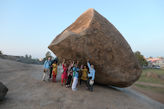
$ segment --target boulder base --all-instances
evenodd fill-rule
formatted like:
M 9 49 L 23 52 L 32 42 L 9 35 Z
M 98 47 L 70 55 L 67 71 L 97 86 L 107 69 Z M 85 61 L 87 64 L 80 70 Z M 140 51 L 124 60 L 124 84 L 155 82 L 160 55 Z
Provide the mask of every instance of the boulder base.
M 102 16 L 96 11 L 93 9 L 89 9 L 81 15 L 78 19 L 55 38 L 49 46 L 49 48 L 54 54 L 60 58 L 63 58 L 75 60 L 79 60 L 83 63 L 86 63 L 86 59 L 89 58 L 91 63 L 95 65 L 96 73 L 95 82 L 100 84 L 107 85 L 111 85 L 119 87 L 125 87 L 129 86 L 135 82 L 140 76 L 141 72 L 141 69 L 136 58 L 135 57 L 129 45 L 122 35 L 120 33 L 107 19 Z

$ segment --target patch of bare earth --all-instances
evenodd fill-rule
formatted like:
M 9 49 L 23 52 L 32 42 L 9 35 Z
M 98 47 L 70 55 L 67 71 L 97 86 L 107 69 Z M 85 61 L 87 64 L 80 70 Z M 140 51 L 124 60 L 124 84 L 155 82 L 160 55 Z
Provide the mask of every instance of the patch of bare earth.
M 83 84 L 82 86 L 78 85 L 78 91 L 74 92 L 69 88 L 65 88 L 65 87 L 60 85 L 60 82 L 54 83 L 46 81 L 46 82 L 41 81 L 42 71 L 43 71 L 42 66 L 36 65 L 29 65 L 16 62 L 7 60 L 0 59 L 0 81 L 1 81 L 7 86 L 9 90 L 7 94 L 6 99 L 2 102 L 0 102 L 0 109 L 164 109 L 164 105 L 145 96 L 129 88 L 122 89 L 102 86 L 96 85 L 94 87 L 94 92 L 90 92 L 85 89 L 85 85 Z

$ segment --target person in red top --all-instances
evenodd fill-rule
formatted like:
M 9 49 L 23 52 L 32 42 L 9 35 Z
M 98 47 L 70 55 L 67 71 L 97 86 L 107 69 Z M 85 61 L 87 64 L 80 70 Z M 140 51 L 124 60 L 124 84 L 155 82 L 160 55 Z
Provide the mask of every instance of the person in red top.
M 61 84 L 63 87 L 63 81 L 66 85 L 67 75 L 67 68 L 68 70 L 66 63 L 65 64 L 65 59 L 64 59 L 62 64 L 63 68 L 63 72 L 61 76 Z

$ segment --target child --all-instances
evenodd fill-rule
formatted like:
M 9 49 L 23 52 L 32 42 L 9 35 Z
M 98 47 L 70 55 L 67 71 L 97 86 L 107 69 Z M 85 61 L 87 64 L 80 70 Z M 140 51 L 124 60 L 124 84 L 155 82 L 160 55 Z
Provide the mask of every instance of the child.
M 73 68 L 74 75 L 72 87 L 72 90 L 75 91 L 77 90 L 78 79 L 79 73 L 79 68 L 77 67 L 78 63 L 78 61 L 76 65 L 75 63 L 75 66 Z
M 71 86 L 71 82 L 73 73 L 73 69 L 74 61 L 72 63 L 70 60 L 70 64 L 68 68 L 68 77 L 66 85 L 67 88 Z
M 54 61 L 54 63 L 52 65 L 53 70 L 52 71 L 53 78 L 52 79 L 53 82 L 56 82 L 57 69 L 57 61 Z
M 87 75 L 88 70 L 86 66 L 83 67 L 85 68 L 81 68 L 82 74 L 80 80 L 80 86 L 82 81 L 84 81 L 87 85 L 87 80 L 88 76 L 87 78 L 88 73 Z
M 67 66 L 65 62 L 65 59 L 64 59 L 62 64 L 63 68 L 63 72 L 61 76 L 61 84 L 63 87 L 63 81 L 66 85 L 67 75 Z

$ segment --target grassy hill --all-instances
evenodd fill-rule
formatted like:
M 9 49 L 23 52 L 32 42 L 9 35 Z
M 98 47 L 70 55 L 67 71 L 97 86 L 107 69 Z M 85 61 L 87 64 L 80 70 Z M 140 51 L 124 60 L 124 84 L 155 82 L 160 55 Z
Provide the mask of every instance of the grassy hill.
M 164 103 L 164 69 L 143 69 L 143 72 L 140 78 L 135 84 L 136 87 L 140 89 L 139 90 L 145 94 L 145 95 L 149 95 L 148 96 L 161 102 Z

